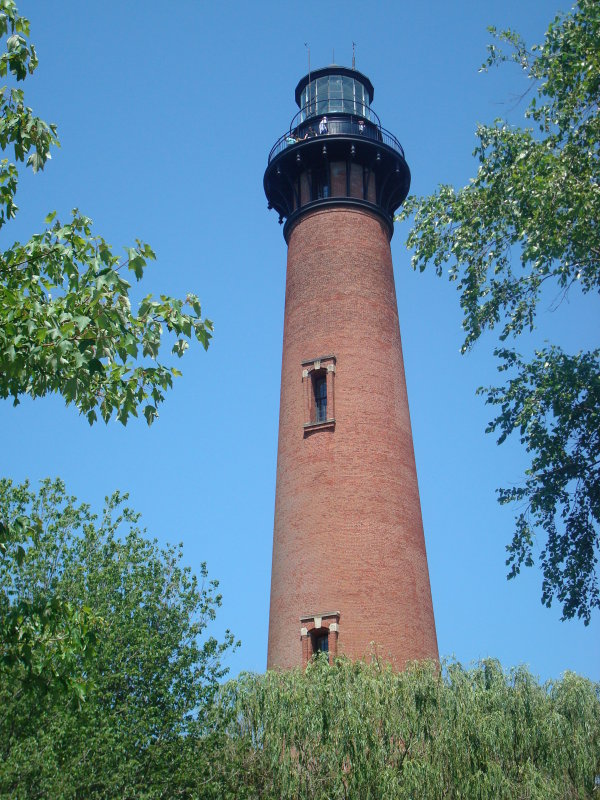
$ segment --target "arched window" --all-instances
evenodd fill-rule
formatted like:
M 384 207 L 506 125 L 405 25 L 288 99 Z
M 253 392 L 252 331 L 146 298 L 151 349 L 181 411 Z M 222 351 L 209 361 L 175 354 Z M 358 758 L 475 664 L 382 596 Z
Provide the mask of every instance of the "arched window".
M 304 437 L 308 436 L 319 430 L 333 430 L 335 426 L 335 385 L 334 380 L 336 359 L 334 355 L 328 355 L 309 360 L 302 362 L 302 387 L 304 406 Z
M 314 402 L 315 414 L 315 422 L 319 423 L 327 420 L 327 378 L 325 372 L 318 372 L 314 374 L 313 381 Z
M 302 653 L 302 663 L 305 668 L 311 658 L 320 653 L 326 654 L 330 664 L 338 656 L 338 646 L 340 611 L 334 611 L 321 614 L 312 614 L 300 617 L 301 627 L 300 634 Z

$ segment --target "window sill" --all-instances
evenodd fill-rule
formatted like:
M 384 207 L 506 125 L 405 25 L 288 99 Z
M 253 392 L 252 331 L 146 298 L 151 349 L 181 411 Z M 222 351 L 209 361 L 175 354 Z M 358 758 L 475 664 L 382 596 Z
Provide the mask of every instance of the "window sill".
M 335 420 L 334 418 L 328 419 L 322 422 L 313 422 L 304 424 L 304 437 L 314 432 L 324 430 L 333 430 L 335 427 Z

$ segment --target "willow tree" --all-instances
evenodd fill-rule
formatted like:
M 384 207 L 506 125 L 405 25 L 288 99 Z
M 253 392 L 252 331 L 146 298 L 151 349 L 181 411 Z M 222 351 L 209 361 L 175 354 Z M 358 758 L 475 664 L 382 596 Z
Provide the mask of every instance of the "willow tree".
M 221 741 L 221 755 L 203 796 L 292 800 L 344 800 L 348 798 L 402 800 L 419 797 L 431 800 L 512 800 L 517 797 L 540 800 L 593 797 L 596 775 L 600 776 L 600 687 L 569 672 L 559 681 L 541 685 L 523 666 L 505 673 L 497 662 L 489 659 L 468 670 L 456 663 L 448 664 L 441 673 L 438 664 L 416 664 L 401 674 L 379 664 L 338 660 L 331 668 L 322 657 L 311 663 L 306 671 L 270 672 L 265 675 L 245 675 L 227 685 L 220 697 L 225 716 L 229 712 L 228 736 Z

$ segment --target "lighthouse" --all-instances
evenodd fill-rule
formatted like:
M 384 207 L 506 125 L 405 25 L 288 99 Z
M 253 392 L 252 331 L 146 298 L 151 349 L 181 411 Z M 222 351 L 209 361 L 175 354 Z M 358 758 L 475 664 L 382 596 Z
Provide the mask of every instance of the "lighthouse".
M 401 670 L 411 659 L 438 658 L 437 643 L 411 429 L 390 246 L 394 213 L 408 195 L 411 174 L 400 142 L 384 128 L 372 108 L 374 89 L 368 77 L 356 70 L 335 65 L 310 72 L 297 85 L 294 96 L 300 110 L 270 151 L 263 183 L 269 207 L 277 212 L 288 247 L 267 668 L 286 669 L 305 665 L 317 651 L 361 660 L 375 654 Z

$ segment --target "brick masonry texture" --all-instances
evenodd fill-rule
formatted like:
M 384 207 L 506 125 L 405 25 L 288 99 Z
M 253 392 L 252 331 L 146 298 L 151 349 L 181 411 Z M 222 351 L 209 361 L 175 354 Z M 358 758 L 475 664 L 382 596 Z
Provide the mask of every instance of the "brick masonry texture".
M 319 209 L 301 219 L 289 234 L 287 272 L 269 634 L 268 668 L 291 668 L 302 664 L 301 616 L 339 611 L 338 653 L 357 659 L 370 656 L 374 644 L 379 654 L 401 668 L 411 659 L 438 658 L 438 654 L 406 388 L 390 248 L 387 233 L 375 215 L 361 209 Z M 301 362 L 331 354 L 336 357 L 335 388 L 335 427 L 304 435 L 305 405 Z

